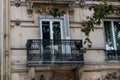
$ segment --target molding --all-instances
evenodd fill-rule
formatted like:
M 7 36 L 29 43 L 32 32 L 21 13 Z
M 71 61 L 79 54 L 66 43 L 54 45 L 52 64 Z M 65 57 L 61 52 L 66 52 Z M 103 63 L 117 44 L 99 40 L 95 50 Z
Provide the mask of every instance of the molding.
M 40 26 L 34 25 L 25 25 L 21 24 L 20 27 L 32 28 L 38 28 Z M 13 24 L 11 24 L 10 27 L 15 27 L 15 25 Z
M 30 23 L 34 23 L 34 20 L 18 20 L 21 22 L 24 22 L 27 23 L 25 22 Z M 12 22 L 16 22 L 16 20 L 9 20 Z
M 96 66 L 105 65 L 107 64 L 106 61 L 102 62 L 85 62 L 84 60 L 84 64 L 87 65 L 92 65 Z M 87 68 L 89 67 L 84 67 Z
M 27 6 L 26 2 L 21 1 L 20 6 Z M 15 2 L 14 1 L 10 1 L 10 6 L 15 6 Z
M 14 3 L 16 7 L 19 7 L 21 4 L 21 0 L 14 0 Z
M 82 26 L 73 26 L 75 27 L 71 26 L 69 27 L 72 28 L 80 28 L 80 30 Z M 94 29 L 103 29 L 103 27 L 94 27 Z
M 26 48 L 9 48 L 12 50 L 26 50 Z
M 59 65 L 52 65 L 54 66 L 49 65 L 45 66 L 43 63 L 42 65 L 33 67 L 35 68 L 35 71 L 45 72 L 52 71 L 59 71 L 57 72 L 62 71 L 69 71 L 70 72 L 75 70 L 80 66 L 78 64 L 74 65 L 70 64 L 72 65 L 68 64 L 70 65 L 61 65 L 63 64 Z
M 40 26 L 34 25 L 21 25 L 21 27 L 33 28 L 38 28 Z
M 28 70 L 27 68 L 24 69 L 11 69 L 11 73 L 15 73 L 18 72 L 16 73 L 26 72 L 27 74 Z
M 90 49 L 86 49 L 89 50 L 99 50 L 104 51 L 106 49 L 102 48 L 92 48 Z M 26 50 L 26 48 L 16 48 L 12 47 L 9 49 L 14 50 Z
M 98 70 L 94 69 L 92 70 L 83 70 L 83 72 L 101 72 L 103 70 L 99 69 L 96 69 Z
M 105 48 L 103 47 L 92 47 L 89 49 L 86 50 L 105 50 Z M 85 46 L 84 48 L 86 48 Z
M 20 25 L 20 20 L 18 19 L 15 20 L 15 25 L 18 26 Z
M 28 0 L 26 1 L 27 3 L 27 10 L 29 14 L 32 14 L 33 10 L 33 4 L 32 0 Z
M 79 28 L 83 27 L 82 24 L 82 22 L 80 22 L 70 21 L 70 28 Z M 103 27 L 97 26 L 95 26 L 94 29 L 103 29 Z M 75 25 L 75 26 L 74 27 L 74 25 Z

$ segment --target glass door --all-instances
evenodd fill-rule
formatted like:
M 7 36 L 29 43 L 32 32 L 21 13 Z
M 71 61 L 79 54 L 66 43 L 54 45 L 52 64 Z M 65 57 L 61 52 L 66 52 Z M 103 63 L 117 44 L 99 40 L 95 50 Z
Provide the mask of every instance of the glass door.
M 44 20 L 40 22 L 43 24 L 41 24 L 42 32 L 41 30 L 42 34 L 41 32 L 42 36 L 42 50 L 43 60 L 51 60 L 51 42 L 50 41 L 51 37 L 50 32 L 51 34 L 50 27 L 50 21 L 46 20 L 47 21 Z
M 62 30 L 63 32 L 62 26 L 63 28 L 62 24 L 62 20 L 56 19 L 42 19 L 40 23 L 41 23 L 41 38 L 43 41 L 43 45 L 42 43 L 43 47 L 42 45 L 43 50 L 42 48 L 43 59 L 45 60 L 49 60 L 47 61 L 55 59 L 58 55 L 59 57 L 62 52 L 61 39 L 63 39 L 63 34 Z
M 120 50 L 120 22 L 119 21 L 115 21 L 113 22 L 115 35 L 115 39 L 116 45 L 115 43 L 116 47 L 116 50 Z
M 106 44 L 106 49 L 109 50 L 120 50 L 120 22 L 118 21 L 104 21 L 105 30 Z

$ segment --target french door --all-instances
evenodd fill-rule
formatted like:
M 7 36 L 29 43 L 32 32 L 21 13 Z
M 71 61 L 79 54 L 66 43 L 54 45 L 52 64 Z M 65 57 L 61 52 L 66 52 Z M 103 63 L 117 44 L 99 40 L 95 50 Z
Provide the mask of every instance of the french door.
M 41 19 L 40 22 L 40 39 L 43 41 L 42 44 L 43 42 L 41 52 L 43 55 L 43 59 L 46 60 L 51 60 L 55 58 L 55 55 L 60 54 L 64 52 L 63 46 L 61 44 L 61 40 L 64 39 L 64 35 L 63 37 L 64 33 L 63 28 L 63 20 L 61 19 Z
M 120 22 L 118 21 L 114 21 L 110 20 L 112 21 L 104 21 L 105 37 L 106 43 L 106 49 L 109 50 L 120 50 Z

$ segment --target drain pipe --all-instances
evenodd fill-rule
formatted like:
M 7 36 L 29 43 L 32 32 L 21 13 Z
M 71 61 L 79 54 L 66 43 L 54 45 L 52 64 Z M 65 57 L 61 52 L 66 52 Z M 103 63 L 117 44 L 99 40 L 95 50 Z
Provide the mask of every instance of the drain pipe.
M 9 19 L 10 11 L 9 13 L 10 8 L 9 10 L 10 6 L 9 1 L 11 0 L 2 0 L 4 1 L 3 5 L 4 3 L 4 26 L 3 24 L 4 28 L 3 31 L 4 29 L 4 44 L 3 42 L 4 46 L 4 55 L 5 59 L 4 60 L 4 64 L 3 64 L 5 69 L 4 72 L 4 80 L 10 80 L 11 79 L 10 76 L 10 48 L 9 44 L 10 40 L 9 34 L 10 22 L 10 17 Z
M 3 73 L 4 69 L 3 64 L 4 63 L 3 60 L 4 59 L 3 52 L 3 48 L 4 50 L 3 45 L 3 27 L 4 23 L 3 25 L 4 19 L 4 0 L 0 0 L 0 15 L 1 13 L 0 18 L 0 80 L 3 80 L 4 74 L 3 76 L 4 71 Z

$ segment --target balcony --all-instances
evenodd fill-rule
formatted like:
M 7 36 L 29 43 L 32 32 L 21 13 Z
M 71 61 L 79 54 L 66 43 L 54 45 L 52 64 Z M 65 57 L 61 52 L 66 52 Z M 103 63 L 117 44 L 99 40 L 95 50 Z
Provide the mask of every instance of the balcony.
M 120 61 L 120 50 L 106 50 L 105 52 L 106 60 L 109 61 Z
M 71 64 L 69 65 L 73 64 L 75 65 L 76 64 L 81 65 L 79 64 L 83 64 L 83 54 L 81 50 L 80 49 L 82 46 L 82 40 L 50 40 L 34 39 L 29 39 L 27 42 L 26 46 L 27 52 L 27 65 L 30 66 L 36 66 L 51 65 L 60 65 L 64 64 L 64 65 L 68 64 L 66 65 Z

